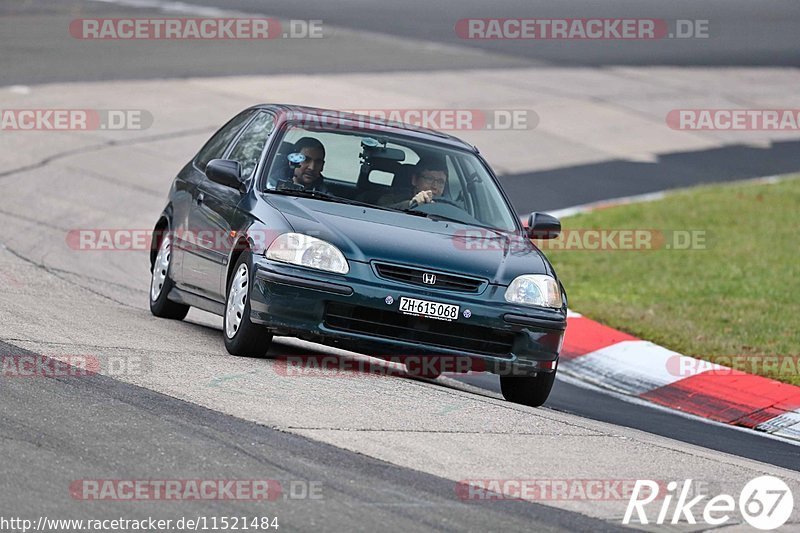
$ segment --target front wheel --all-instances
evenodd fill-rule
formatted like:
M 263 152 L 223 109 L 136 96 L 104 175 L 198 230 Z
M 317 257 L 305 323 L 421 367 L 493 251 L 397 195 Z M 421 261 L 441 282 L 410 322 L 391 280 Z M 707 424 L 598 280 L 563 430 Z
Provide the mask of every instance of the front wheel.
M 170 319 L 183 320 L 191 307 L 168 300 L 168 295 L 173 287 L 173 283 L 170 274 L 172 254 L 172 236 L 165 232 L 159 245 L 159 250 L 152 271 L 150 294 L 149 300 L 151 313 L 157 317 Z
M 534 407 L 542 406 L 548 398 L 555 380 L 556 371 L 549 373 L 540 373 L 535 376 L 500 376 L 501 391 L 505 400 Z
M 233 275 L 229 284 L 225 312 L 223 318 L 223 330 L 225 345 L 229 353 L 233 355 L 249 357 L 265 357 L 271 343 L 272 335 L 265 328 L 251 322 L 250 317 L 250 292 L 252 287 L 253 271 L 250 251 L 245 251 L 240 256 L 234 268 Z

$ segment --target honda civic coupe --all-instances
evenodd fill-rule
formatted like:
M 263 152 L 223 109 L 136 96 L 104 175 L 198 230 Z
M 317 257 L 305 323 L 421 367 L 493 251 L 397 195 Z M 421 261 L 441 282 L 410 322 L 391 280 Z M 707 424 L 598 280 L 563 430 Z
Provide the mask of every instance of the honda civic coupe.
M 557 237 L 561 222 L 542 212 L 518 218 L 492 170 L 476 148 L 452 136 L 406 124 L 388 122 L 361 115 L 305 107 L 267 104 L 247 109 L 222 126 L 173 180 L 167 203 L 154 228 L 151 267 L 150 309 L 155 316 L 183 320 L 191 306 L 222 316 L 225 347 L 234 356 L 266 357 L 274 336 L 292 336 L 385 359 L 401 354 L 439 358 L 467 358 L 474 363 L 469 369 L 499 374 L 504 398 L 534 407 L 545 403 L 554 382 L 567 316 L 566 294 L 553 268 L 532 240 Z

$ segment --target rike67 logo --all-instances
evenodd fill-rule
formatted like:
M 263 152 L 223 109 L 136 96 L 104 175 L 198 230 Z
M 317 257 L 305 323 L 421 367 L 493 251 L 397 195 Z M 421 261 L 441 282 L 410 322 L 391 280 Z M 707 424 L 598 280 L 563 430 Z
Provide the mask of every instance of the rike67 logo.
M 714 526 L 726 524 L 735 519 L 732 515 L 737 510 L 737 502 L 732 495 L 720 494 L 703 501 L 710 496 L 703 494 L 695 496 L 692 492 L 692 480 L 687 478 L 679 489 L 677 481 L 669 482 L 666 487 L 666 494 L 658 494 L 663 486 L 652 480 L 637 480 L 624 515 L 622 523 L 626 525 L 633 523 L 662 525 L 667 523 L 676 524 L 684 521 L 689 524 L 698 524 L 696 513 L 700 513 L 702 523 Z M 761 476 L 748 482 L 739 494 L 738 503 L 738 510 L 744 520 L 751 526 L 760 530 L 773 530 L 785 524 L 792 514 L 794 502 L 791 490 L 781 479 L 771 476 Z M 649 510 L 659 510 L 655 521 L 646 507 L 657 499 L 659 503 Z M 671 505 L 675 501 L 674 509 Z

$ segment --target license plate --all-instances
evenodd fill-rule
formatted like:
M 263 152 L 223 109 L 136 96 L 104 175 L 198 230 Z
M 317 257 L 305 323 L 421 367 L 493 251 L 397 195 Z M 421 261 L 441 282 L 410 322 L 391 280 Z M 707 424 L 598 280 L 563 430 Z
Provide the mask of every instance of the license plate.
M 459 306 L 455 305 L 439 303 L 403 297 L 401 297 L 399 311 L 405 314 L 419 315 L 441 320 L 451 321 L 458 319 L 459 310 Z

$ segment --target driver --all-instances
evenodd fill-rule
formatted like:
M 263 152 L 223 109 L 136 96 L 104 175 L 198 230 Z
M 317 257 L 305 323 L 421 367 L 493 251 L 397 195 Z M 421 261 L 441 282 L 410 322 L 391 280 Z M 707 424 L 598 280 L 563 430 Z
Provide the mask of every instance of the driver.
M 420 204 L 435 203 L 435 198 L 443 196 L 446 187 L 448 176 L 448 170 L 444 160 L 437 158 L 423 158 L 417 164 L 412 175 L 412 184 L 411 188 L 385 194 L 378 201 L 378 205 L 400 209 L 407 209 Z
M 294 167 L 290 178 L 280 181 L 276 184 L 276 188 L 292 183 L 296 186 L 300 186 L 306 190 L 311 190 L 324 193 L 328 193 L 322 173 L 325 162 L 325 150 L 324 146 L 318 139 L 311 137 L 303 137 L 294 144 L 293 153 L 299 153 L 305 156 L 305 160 Z

